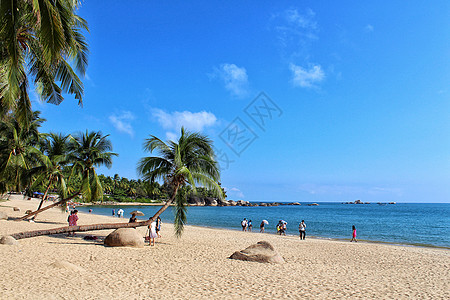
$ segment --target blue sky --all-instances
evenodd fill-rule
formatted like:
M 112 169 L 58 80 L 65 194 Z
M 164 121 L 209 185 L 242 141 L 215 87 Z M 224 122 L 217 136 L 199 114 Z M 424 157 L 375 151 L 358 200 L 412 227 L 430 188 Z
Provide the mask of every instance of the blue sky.
M 134 1 L 132 5 L 123 1 L 85 1 L 79 12 L 89 23 L 90 33 L 86 35 L 90 46 L 89 66 L 84 80 L 85 88 L 84 105 L 81 109 L 70 95 L 59 107 L 34 101 L 34 108 L 42 111 L 42 116 L 48 120 L 42 130 L 69 133 L 90 129 L 109 134 L 117 156 L 111 169 L 100 168 L 101 173 L 136 178 L 136 162 L 143 156 L 142 143 L 150 134 L 166 139 L 175 139 L 182 125 L 193 131 L 202 131 L 214 140 L 222 170 L 222 185 L 227 188 L 229 199 L 257 201 L 345 201 L 450 202 L 450 42 L 450 2 L 396 1 L 325 2 L 305 1 Z

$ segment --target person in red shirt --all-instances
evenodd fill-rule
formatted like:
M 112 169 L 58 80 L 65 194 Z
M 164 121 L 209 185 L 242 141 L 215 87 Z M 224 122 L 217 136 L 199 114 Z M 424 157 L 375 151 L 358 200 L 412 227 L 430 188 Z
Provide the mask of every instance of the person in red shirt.
M 78 217 L 77 212 L 78 214 L 78 210 L 74 210 L 69 216 L 68 218 L 69 226 L 77 226 L 77 222 L 79 218 Z M 75 233 L 73 232 L 69 232 L 68 236 L 70 236 L 72 233 L 72 236 L 75 236 Z

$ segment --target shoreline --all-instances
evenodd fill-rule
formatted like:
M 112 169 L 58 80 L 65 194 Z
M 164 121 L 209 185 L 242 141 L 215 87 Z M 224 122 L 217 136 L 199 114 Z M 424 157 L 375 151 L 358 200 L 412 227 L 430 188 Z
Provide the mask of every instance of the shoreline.
M 358 242 L 372 243 L 377 244 L 382 244 L 398 246 L 427 248 L 438 249 L 450 250 L 450 246 L 445 246 L 429 244 L 408 242 L 394 242 L 378 240 L 358 239 Z M 218 226 L 206 225 L 186 225 L 191 226 L 205 228 L 217 229 L 226 230 L 230 230 L 234 232 L 238 232 L 242 231 L 238 228 L 222 227 Z M 346 242 L 350 240 L 350 237 L 348 240 L 344 238 L 337 238 L 322 236 L 317 236 L 309 235 L 308 238 L 313 238 L 317 239 L 333 241 Z M 97 214 L 96 209 L 91 214 L 102 216 L 111 216 L 108 214 Z M 259 233 L 259 228 L 253 228 L 255 229 L 252 233 Z M 287 236 L 299 236 L 296 234 L 289 234 L 288 232 Z M 275 233 L 267 232 L 264 234 L 276 235 Z M 102 207 L 108 207 L 108 205 L 96 205 Z M 137 218 L 142 221 L 146 219 Z M 123 206 L 133 206 L 133 204 L 128 205 Z M 148 205 L 151 206 L 159 206 L 157 205 Z M 164 222 L 167 223 L 167 221 Z
M 403 243 L 398 243 L 383 241 L 372 240 L 358 239 L 358 243 L 377 244 L 388 245 L 402 247 L 412 247 L 436 249 L 446 250 L 450 250 L 450 247 L 425 244 Z M 309 234 L 308 239 L 312 239 L 328 241 L 333 242 L 333 241 L 340 242 L 349 242 L 350 239 L 332 238 L 318 236 L 310 235 Z M 221 230 L 237 232 L 241 232 L 242 230 L 230 228 L 216 227 L 212 226 L 190 225 L 185 225 L 188 226 L 202 228 L 207 228 Z M 260 231 L 253 231 L 251 232 L 245 232 L 248 234 L 260 234 Z M 290 234 L 286 234 L 285 238 L 286 237 L 298 237 L 298 235 Z M 279 236 L 279 235 L 271 233 L 262 233 L 265 234 Z M 167 224 L 168 222 L 164 222 Z M 169 223 L 172 224 L 174 223 Z

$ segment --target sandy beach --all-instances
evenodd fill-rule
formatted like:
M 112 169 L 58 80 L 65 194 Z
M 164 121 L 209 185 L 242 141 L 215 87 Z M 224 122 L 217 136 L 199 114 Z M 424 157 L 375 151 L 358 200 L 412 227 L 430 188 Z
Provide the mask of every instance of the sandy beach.
M 450 250 L 413 247 L 368 243 L 355 243 L 314 239 L 300 240 L 294 237 L 285 237 L 269 234 L 252 233 L 187 226 L 181 240 L 174 237 L 172 224 L 164 223 L 161 236 L 155 247 L 133 248 L 112 248 L 103 246 L 102 241 L 112 230 L 78 233 L 74 238 L 63 235 L 45 236 L 19 240 L 19 246 L 0 245 L 0 299 L 237 299 L 282 299 L 286 298 L 331 299 L 450 299 Z M 66 226 L 67 214 L 55 208 L 38 215 L 35 223 L 0 219 L 0 236 L 25 231 Z M 270 242 L 287 262 L 283 264 L 265 264 L 227 259 L 234 252 L 262 240 Z M 6 212 L 12 218 L 22 216 L 26 210 L 37 208 L 38 199 L 25 200 L 20 196 L 13 196 L 9 201 L 0 202 L 0 211 Z M 79 213 L 79 225 L 118 221 L 111 217 Z M 66 261 L 76 265 L 77 269 L 58 268 L 53 263 Z M 82 238 L 87 235 L 95 235 L 100 238 L 96 241 L 87 241 Z M 146 227 L 136 229 L 144 236 Z M 19 207 L 21 212 L 14 212 L 12 207 Z

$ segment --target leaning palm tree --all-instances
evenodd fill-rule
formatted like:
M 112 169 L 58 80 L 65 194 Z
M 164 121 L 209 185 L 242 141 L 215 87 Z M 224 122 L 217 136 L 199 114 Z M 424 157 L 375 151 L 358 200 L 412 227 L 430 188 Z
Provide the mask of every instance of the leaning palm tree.
M 84 90 L 83 85 L 76 72 L 84 76 L 87 65 L 87 59 L 88 47 L 82 32 L 88 29 L 86 21 L 76 14 L 79 1 L 69 0 L 41 0 L 37 1 L 21 0 L 0 1 L 0 118 L 9 111 L 15 111 L 18 121 L 26 126 L 31 112 L 31 104 L 28 94 L 29 81 L 33 80 L 36 91 L 42 100 L 54 104 L 62 103 L 64 93 L 73 94 L 81 105 Z
M 30 170 L 30 175 L 34 175 L 37 176 L 29 190 L 32 192 L 41 184 L 46 184 L 46 189 L 37 209 L 40 210 L 44 201 L 46 200 L 50 187 L 54 186 L 57 187 L 60 199 L 66 198 L 67 194 L 67 190 L 64 172 L 64 167 L 66 167 L 68 163 L 68 143 L 69 135 L 50 133 L 41 143 L 41 150 L 45 155 L 43 156 L 41 164 L 35 167 Z M 20 220 L 26 219 L 28 216 L 26 215 L 19 219 Z M 37 214 L 32 218 L 35 219 Z
M 28 218 L 41 212 L 59 205 L 63 205 L 67 202 L 80 195 L 87 201 L 101 200 L 103 197 L 103 190 L 95 169 L 100 166 L 105 166 L 110 168 L 112 164 L 112 157 L 118 154 L 111 152 L 112 145 L 107 135 L 103 136 L 101 132 L 90 132 L 86 131 L 86 133 L 79 133 L 71 137 L 69 145 L 69 150 L 68 161 L 72 164 L 71 169 L 71 176 L 77 176 L 81 181 L 81 188 L 67 198 L 64 198 L 57 202 L 26 215 L 21 219 Z
M 159 152 L 159 156 L 153 156 L 142 158 L 138 164 L 138 172 L 143 176 L 144 180 L 155 182 L 155 180 L 164 180 L 168 183 L 172 190 L 172 194 L 170 198 L 160 210 L 152 217 L 156 219 L 175 200 L 175 231 L 177 236 L 181 235 L 186 219 L 186 199 L 185 194 L 177 198 L 177 194 L 180 188 L 186 185 L 190 185 L 195 193 L 195 184 L 199 184 L 212 190 L 217 197 L 223 198 L 223 193 L 218 183 L 220 178 L 218 165 L 214 158 L 214 152 L 211 140 L 205 136 L 199 133 L 191 133 L 187 131 L 182 126 L 181 131 L 181 135 L 178 142 L 170 141 L 167 144 L 155 136 L 152 136 L 144 142 L 144 150 L 151 152 L 155 151 Z
M 142 158 L 138 164 L 138 170 L 145 180 L 152 182 L 158 179 L 165 180 L 172 188 L 172 194 L 169 200 L 158 211 L 155 215 L 148 220 L 134 223 L 121 223 L 99 224 L 64 227 L 53 229 L 17 233 L 10 235 L 16 239 L 19 239 L 45 235 L 73 232 L 126 228 L 133 228 L 141 226 L 147 226 L 154 221 L 175 201 L 175 232 L 177 236 L 181 235 L 186 219 L 186 199 L 183 194 L 178 194 L 178 191 L 184 186 L 189 186 L 195 191 L 196 184 L 200 184 L 211 189 L 219 198 L 223 198 L 223 192 L 218 183 L 219 179 L 219 169 L 217 163 L 214 159 L 214 153 L 211 140 L 205 136 L 198 133 L 189 133 L 182 127 L 180 137 L 177 142 L 170 141 L 166 143 L 154 136 L 150 136 L 144 143 L 144 149 L 151 152 L 157 151 L 161 155 Z M 181 189 L 187 191 L 190 189 Z

